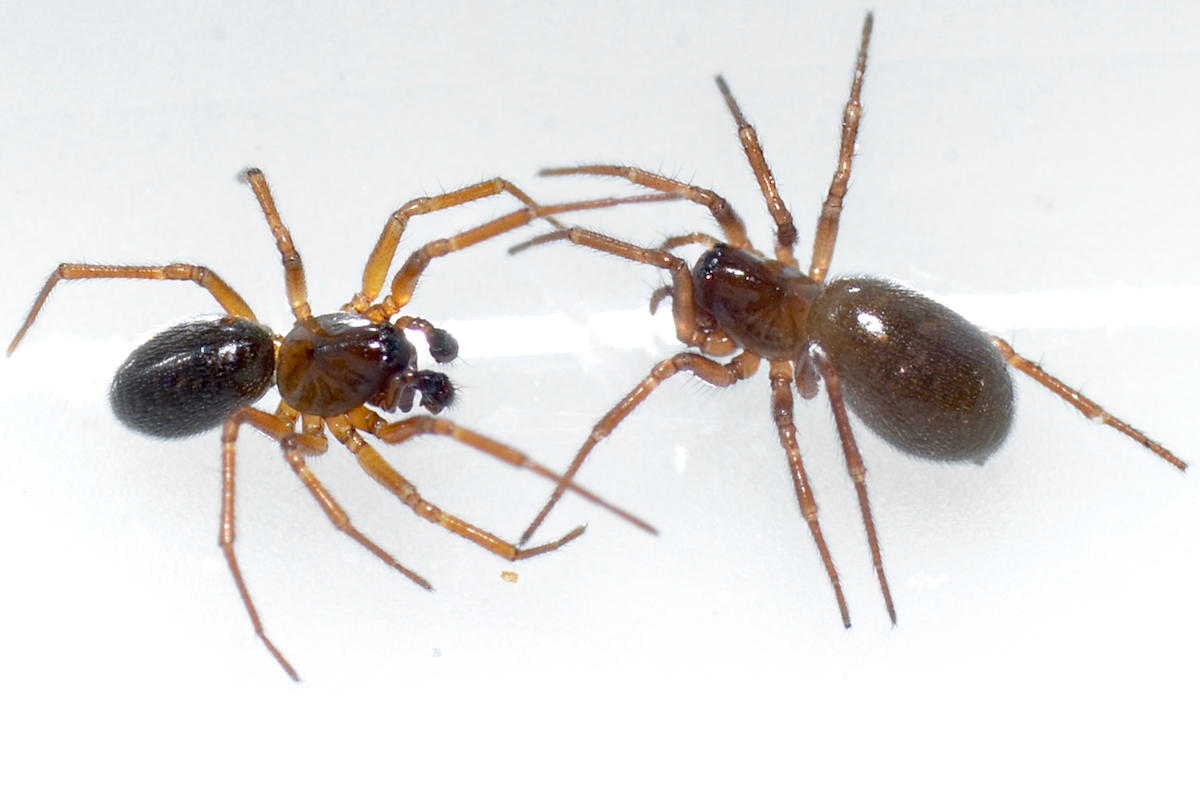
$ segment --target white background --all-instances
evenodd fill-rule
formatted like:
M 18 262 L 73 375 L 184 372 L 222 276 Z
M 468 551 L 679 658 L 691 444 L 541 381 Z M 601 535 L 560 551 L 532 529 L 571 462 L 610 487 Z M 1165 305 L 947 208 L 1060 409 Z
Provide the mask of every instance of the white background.
M 423 594 L 332 529 L 272 446 L 248 431 L 239 453 L 239 556 L 269 632 L 307 681 L 293 685 L 254 638 L 217 546 L 219 435 L 168 444 L 135 436 L 113 420 L 104 395 L 112 370 L 147 333 L 214 305 L 190 284 L 75 283 L 62 286 L 17 354 L 0 365 L 6 545 L 0 559 L 1 683 L 8 791 L 62 790 L 121 780 L 129 791 L 464 788 L 780 791 L 812 785 L 918 787 L 931 791 L 1120 787 L 1167 792 L 1195 779 L 1197 483 L 1018 377 L 1018 419 L 1007 445 L 982 468 L 916 462 L 859 432 L 900 623 L 888 626 L 825 398 L 797 407 L 800 439 L 856 626 L 845 631 L 794 498 L 770 420 L 765 376 L 721 393 L 683 378 L 666 385 L 597 452 L 580 479 L 661 528 L 654 539 L 575 499 L 564 502 L 543 533 L 589 522 L 582 539 L 553 556 L 511 565 L 413 517 L 336 449 L 313 464 L 363 530 L 436 584 Z M 720 190 L 742 212 L 759 247 L 770 247 L 771 228 L 712 77 L 723 72 L 757 130 L 806 244 L 831 171 L 863 10 L 843 3 L 698 3 L 330 4 L 123 4 L 120 10 L 62 2 L 0 12 L 0 256 L 5 280 L 0 316 L 12 331 L 57 262 L 209 264 L 279 330 L 289 323 L 277 254 L 240 169 L 261 166 L 305 259 L 314 308 L 330 312 L 351 295 L 385 217 L 407 199 L 503 174 L 544 200 L 625 192 L 617 181 L 536 179 L 537 167 L 588 162 L 633 163 Z M 1192 4 L 1007 4 L 995 10 L 877 2 L 859 150 L 832 273 L 886 274 L 940 297 L 1189 460 L 1200 458 L 1196 371 L 1200 195 L 1199 12 Z M 657 272 L 562 245 L 508 258 L 500 241 L 433 263 L 410 308 L 458 333 L 464 357 L 448 369 L 461 391 L 450 417 L 563 467 L 600 415 L 659 360 L 678 350 L 667 319 L 644 314 Z M 440 505 L 515 540 L 548 488 L 443 440 L 421 440 L 388 456 Z M 654 205 L 579 220 L 642 243 L 713 225 L 697 207 Z M 504 198 L 412 222 L 400 252 L 511 210 Z

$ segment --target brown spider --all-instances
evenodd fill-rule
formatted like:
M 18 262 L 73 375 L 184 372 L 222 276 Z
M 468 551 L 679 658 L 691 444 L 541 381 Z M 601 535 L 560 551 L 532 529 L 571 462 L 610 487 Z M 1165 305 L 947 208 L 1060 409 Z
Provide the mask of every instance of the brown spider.
M 432 586 L 357 530 L 343 509 L 307 465 L 304 458 L 327 450 L 326 429 L 355 456 L 361 468 L 419 515 L 511 561 L 552 551 L 582 534 L 581 526 L 555 541 L 533 547 L 515 545 L 430 503 L 363 438 L 364 433 L 392 446 L 426 434 L 444 435 L 488 455 L 556 482 L 648 531 L 654 528 L 528 458 L 524 453 L 444 419 L 424 415 L 390 422 L 370 408 L 409 412 L 418 396 L 423 407 L 436 414 L 453 400 L 454 388 L 443 373 L 418 368 L 416 350 L 404 336 L 405 329 L 422 333 L 436 363 L 456 359 L 458 344 L 450 334 L 419 317 L 392 317 L 407 303 L 422 269 L 432 259 L 541 218 L 562 229 L 549 214 L 594 206 L 595 202 L 540 207 L 508 181 L 498 178 L 440 195 L 412 200 L 391 215 L 366 265 L 362 288 L 340 312 L 314 316 L 308 304 L 303 263 L 280 217 L 263 174 L 256 168 L 245 173 L 273 234 L 284 265 L 286 292 L 296 323 L 284 337 L 259 322 L 240 295 L 207 267 L 179 263 L 162 266 L 117 266 L 64 263 L 52 273 L 7 350 L 11 355 L 35 320 L 53 288 L 62 280 L 111 278 L 190 281 L 207 290 L 225 310 L 225 316 L 184 322 L 155 336 L 134 351 L 114 376 L 109 399 L 118 418 L 131 428 L 155 436 L 174 439 L 222 426 L 223 484 L 219 542 L 255 632 L 288 675 L 298 680 L 297 672 L 266 635 L 240 571 L 234 548 L 235 449 L 239 430 L 245 423 L 277 441 L 291 467 L 336 527 L 387 564 L 427 590 Z M 410 217 L 462 204 L 507 191 L 527 207 L 448 238 L 433 241 L 416 250 L 394 280 L 391 292 L 375 305 L 405 227 Z M 282 398 L 273 414 L 251 407 L 275 383 Z M 634 202 L 675 197 L 644 196 L 627 199 Z M 601 207 L 626 200 L 600 201 Z
M 817 508 L 801 458 L 793 418 L 792 383 L 806 400 L 815 397 L 822 380 L 832 407 L 847 466 L 854 483 L 880 588 L 893 625 L 896 618 L 867 496 L 865 470 L 847 415 L 846 404 L 873 430 L 901 451 L 934 460 L 982 462 L 1001 445 L 1011 425 L 1014 390 L 1006 365 L 1023 371 L 1088 416 L 1115 428 L 1183 471 L 1188 466 L 1171 452 L 1018 354 L 1003 340 L 986 334 L 947 308 L 907 288 L 877 278 L 824 279 L 834 250 L 861 112 L 860 96 L 873 17 L 866 15 L 849 99 L 844 108 L 838 163 L 817 224 L 808 275 L 801 272 L 793 253 L 796 231 L 756 136 L 722 77 L 715 78 L 777 230 L 773 260 L 750 246 L 743 224 L 724 198 L 711 191 L 633 167 L 602 165 L 546 169 L 542 175 L 588 174 L 613 176 L 704 205 L 723 231 L 725 242 L 702 232 L 672 237 L 653 250 L 577 227 L 534 238 L 512 250 L 562 239 L 669 271 L 672 284 L 653 293 L 651 310 L 669 296 L 678 340 L 701 353 L 683 352 L 655 365 L 647 376 L 598 422 L 565 473 L 573 478 L 593 448 L 667 379 L 687 371 L 713 386 L 728 387 L 755 374 L 762 359 L 768 360 L 774 421 L 789 464 L 797 499 L 826 569 L 845 627 L 851 622 L 836 570 L 818 523 Z M 709 247 L 693 268 L 669 250 L 695 242 Z M 520 540 L 526 544 L 563 493 L 558 487 Z M 737 353 L 727 363 L 711 358 Z

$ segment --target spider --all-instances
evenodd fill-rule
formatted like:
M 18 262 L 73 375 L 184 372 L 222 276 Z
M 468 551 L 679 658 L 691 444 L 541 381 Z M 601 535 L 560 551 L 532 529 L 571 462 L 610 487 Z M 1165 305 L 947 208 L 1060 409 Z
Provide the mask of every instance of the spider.
M 849 98 L 844 108 L 837 165 L 819 216 L 807 276 L 800 269 L 792 251 L 798 235 L 755 134 L 722 76 L 715 78 L 777 231 L 773 258 L 763 255 L 749 243 L 743 223 L 723 197 L 709 190 L 637 168 L 612 164 L 544 169 L 541 175 L 607 175 L 704 205 L 724 233 L 724 242 L 704 232 L 674 236 L 657 248 L 645 248 L 578 227 L 555 231 L 514 247 L 513 252 L 559 239 L 667 270 L 671 283 L 652 294 L 651 311 L 669 297 L 678 340 L 700 352 L 681 352 L 655 365 L 646 377 L 597 422 L 564 475 L 573 478 L 590 453 L 665 380 L 685 371 L 716 387 L 729 387 L 754 375 L 764 359 L 768 362 L 772 413 L 801 512 L 819 552 L 846 628 L 851 622 L 837 572 L 818 522 L 817 507 L 802 460 L 793 419 L 793 386 L 804 399 L 814 399 L 823 381 L 857 497 L 883 601 L 894 626 L 896 618 L 867 494 L 865 468 L 849 422 L 847 404 L 866 425 L 899 450 L 932 460 L 983 462 L 1004 442 L 1013 418 L 1013 386 L 1007 367 L 1022 371 L 1091 418 L 1117 429 L 1181 470 L 1188 466 L 1177 456 L 1014 351 L 1006 341 L 987 334 L 941 304 L 905 287 L 875 277 L 825 279 L 832 257 L 861 114 L 860 96 L 874 17 L 865 17 Z M 559 486 L 522 536 L 526 544 L 564 492 Z M 670 250 L 691 243 L 708 247 L 693 267 Z
M 361 290 L 338 312 L 314 316 L 308 304 L 303 263 L 278 212 L 263 172 L 253 167 L 242 174 L 256 196 L 282 258 L 287 296 L 296 325 L 283 337 L 261 323 L 241 296 L 213 271 L 199 265 L 121 266 L 63 263 L 53 271 L 7 350 L 12 355 L 59 281 L 82 279 L 188 280 L 208 291 L 226 313 L 222 316 L 187 321 L 159 333 L 136 349 L 117 370 L 109 394 L 115 415 L 130 428 L 160 438 L 179 438 L 222 426 L 222 495 L 219 542 L 255 633 L 291 678 L 299 681 L 297 672 L 266 634 L 235 556 L 234 504 L 236 443 L 241 426 L 248 425 L 277 441 L 289 465 L 335 526 L 382 561 L 427 590 L 431 585 L 360 532 L 304 460 L 327 450 L 326 430 L 354 455 L 362 469 L 420 516 L 510 561 L 551 552 L 581 535 L 582 526 L 549 543 L 531 547 L 515 545 L 424 500 L 415 487 L 364 440 L 364 434 L 392 446 L 426 434 L 442 435 L 504 462 L 549 479 L 652 533 L 652 527 L 504 444 L 446 420 L 425 415 L 390 422 L 368 406 L 387 412 L 412 410 L 415 400 L 434 415 L 451 403 L 455 390 L 445 373 L 418 368 L 416 348 L 404 337 L 406 329 L 422 334 L 434 362 L 445 363 L 457 358 L 458 343 L 448 332 L 417 316 L 392 317 L 408 302 L 420 271 L 430 260 L 540 218 L 562 228 L 548 213 L 590 207 L 594 202 L 540 207 L 507 180 L 497 178 L 455 191 L 410 201 L 390 216 L 366 266 Z M 433 241 L 415 251 L 385 299 L 375 304 L 409 218 L 502 193 L 514 195 L 525 208 L 448 238 Z M 273 414 L 251 406 L 275 384 L 282 398 Z M 629 201 L 658 200 L 672 196 L 641 196 Z

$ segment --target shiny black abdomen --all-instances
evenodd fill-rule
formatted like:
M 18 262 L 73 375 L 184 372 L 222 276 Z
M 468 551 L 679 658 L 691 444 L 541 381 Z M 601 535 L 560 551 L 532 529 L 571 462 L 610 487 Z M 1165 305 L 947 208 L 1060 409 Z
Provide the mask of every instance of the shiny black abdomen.
M 808 319 L 809 336 L 835 365 L 849 407 L 873 430 L 897 448 L 914 455 L 933 459 L 982 461 L 1000 446 L 1007 434 L 1013 416 L 1013 387 L 1006 363 L 984 333 L 955 312 L 918 293 L 882 279 L 850 278 L 830 282 L 811 308 Z
M 189 436 L 220 425 L 235 408 L 253 403 L 264 394 L 271 384 L 275 362 L 272 334 L 268 328 L 254 321 L 229 316 L 189 321 L 170 328 L 156 335 L 132 352 L 116 372 L 110 390 L 110 403 L 115 414 L 128 427 L 150 435 L 168 438 Z

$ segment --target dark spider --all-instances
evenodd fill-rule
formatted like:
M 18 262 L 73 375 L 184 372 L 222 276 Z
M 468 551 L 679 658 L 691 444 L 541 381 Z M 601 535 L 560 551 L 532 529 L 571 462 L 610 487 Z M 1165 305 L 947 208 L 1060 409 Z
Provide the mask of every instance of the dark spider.
M 188 321 L 161 332 L 135 350 L 116 372 L 109 395 L 116 417 L 134 430 L 164 438 L 179 438 L 222 426 L 223 489 L 219 542 L 255 631 L 288 675 L 298 680 L 295 670 L 266 635 L 234 555 L 235 442 L 244 423 L 278 441 L 289 464 L 337 528 L 426 590 L 432 586 L 353 527 L 346 513 L 306 464 L 304 456 L 323 453 L 327 449 L 326 429 L 357 458 L 360 467 L 418 514 L 510 561 L 554 550 L 583 533 L 581 526 L 553 542 L 533 547 L 513 544 L 431 504 L 362 437 L 364 433 L 390 445 L 428 434 L 444 435 L 513 466 L 529 470 L 583 496 L 652 533 L 651 527 L 528 458 L 522 452 L 444 419 L 424 415 L 390 422 L 368 406 L 387 412 L 411 410 L 415 401 L 435 414 L 451 403 L 455 391 L 446 374 L 418 367 L 416 349 L 404 336 L 407 329 L 423 334 L 432 359 L 441 364 L 457 358 L 458 344 L 449 333 L 416 316 L 393 317 L 408 301 L 421 270 L 430 260 L 543 217 L 560 229 L 549 213 L 592 207 L 594 201 L 541 208 L 515 186 L 499 178 L 440 195 L 412 200 L 391 215 L 365 268 L 362 290 L 339 312 L 314 316 L 308 304 L 302 261 L 276 209 L 266 179 L 257 168 L 243 174 L 256 195 L 282 257 L 287 295 L 296 323 L 285 337 L 258 322 L 246 302 L 222 279 L 206 267 L 179 263 L 162 266 L 117 266 L 65 263 L 52 273 L 8 349 L 10 356 L 35 320 L 52 290 L 62 280 L 111 278 L 191 281 L 207 290 L 227 313 L 222 317 Z M 459 234 L 424 245 L 411 255 L 382 302 L 375 304 L 409 218 L 500 193 L 511 193 L 527 207 Z M 275 384 L 282 397 L 273 415 L 251 406 Z M 603 200 L 601 206 L 626 200 Z M 628 201 L 659 200 L 652 196 Z

